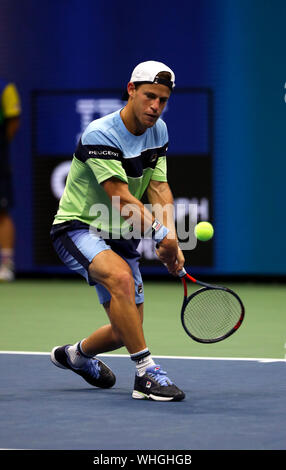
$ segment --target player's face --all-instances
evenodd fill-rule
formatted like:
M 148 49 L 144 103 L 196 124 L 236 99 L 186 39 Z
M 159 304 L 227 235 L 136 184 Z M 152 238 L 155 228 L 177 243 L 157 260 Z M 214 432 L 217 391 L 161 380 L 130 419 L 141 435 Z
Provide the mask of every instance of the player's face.
M 145 129 L 153 126 L 156 122 L 162 113 L 166 105 L 171 92 L 167 86 L 160 84 L 144 84 L 135 89 L 134 89 L 132 94 L 133 102 L 133 110 L 135 118 L 140 125 Z

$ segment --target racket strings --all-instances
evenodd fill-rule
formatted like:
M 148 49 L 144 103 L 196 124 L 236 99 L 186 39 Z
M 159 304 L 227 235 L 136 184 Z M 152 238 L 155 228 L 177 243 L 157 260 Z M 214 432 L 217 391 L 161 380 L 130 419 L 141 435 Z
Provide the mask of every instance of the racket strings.
M 225 335 L 231 330 L 232 330 L 239 320 L 242 312 L 239 300 L 230 291 L 221 289 L 209 289 L 200 291 L 195 295 L 191 297 L 185 308 L 184 315 L 184 321 L 185 325 L 192 335 L 203 340 L 212 340 Z

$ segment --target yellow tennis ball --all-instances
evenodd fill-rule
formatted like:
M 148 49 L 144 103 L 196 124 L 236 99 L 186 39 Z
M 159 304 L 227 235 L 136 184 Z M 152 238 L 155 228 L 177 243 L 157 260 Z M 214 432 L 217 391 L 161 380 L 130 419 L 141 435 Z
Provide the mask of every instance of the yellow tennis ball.
M 198 240 L 202 241 L 206 241 L 210 240 L 213 236 L 214 234 L 214 230 L 212 224 L 208 222 L 199 222 L 195 227 L 195 235 Z

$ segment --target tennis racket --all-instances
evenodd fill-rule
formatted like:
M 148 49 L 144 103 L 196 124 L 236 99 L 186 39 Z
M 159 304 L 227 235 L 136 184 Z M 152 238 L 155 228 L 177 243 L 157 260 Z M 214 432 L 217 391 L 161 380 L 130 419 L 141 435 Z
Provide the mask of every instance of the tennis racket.
M 238 330 L 242 323 L 245 315 L 245 308 L 239 296 L 232 290 L 226 287 L 218 286 L 205 283 L 197 280 L 186 272 L 185 268 L 178 274 L 182 281 L 184 289 L 184 298 L 181 310 L 181 319 L 183 327 L 187 334 L 194 340 L 201 343 L 214 343 L 224 340 Z M 188 296 L 187 280 L 202 287 Z

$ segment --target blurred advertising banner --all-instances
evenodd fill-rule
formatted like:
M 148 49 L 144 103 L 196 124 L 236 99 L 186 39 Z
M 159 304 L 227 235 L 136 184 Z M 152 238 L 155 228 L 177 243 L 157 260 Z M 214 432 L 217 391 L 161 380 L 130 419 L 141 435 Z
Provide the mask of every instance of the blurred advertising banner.
M 63 192 L 73 153 L 82 132 L 91 121 L 124 107 L 125 103 L 122 98 L 120 90 L 64 90 L 54 91 L 40 90 L 32 92 L 32 148 L 33 170 L 33 250 L 34 264 L 38 267 L 57 267 L 62 265 L 52 247 L 49 234 L 53 219 L 58 207 L 59 200 Z M 194 241 L 193 229 L 196 222 L 202 220 L 213 221 L 213 197 L 212 176 L 213 160 L 212 137 L 213 107 L 211 90 L 202 88 L 178 89 L 172 95 L 162 116 L 168 127 L 169 135 L 169 147 L 167 155 L 168 169 L 168 180 L 174 196 L 175 204 L 174 212 L 177 228 L 179 223 L 181 236 L 180 241 L 186 260 L 186 265 L 201 267 L 213 267 L 213 241 L 203 243 Z M 138 247 L 142 256 L 141 265 L 145 273 L 152 274 L 161 263 L 157 261 L 153 240 L 144 239 Z M 187 243 L 187 234 L 192 229 L 192 241 Z M 148 203 L 147 199 L 142 201 Z

